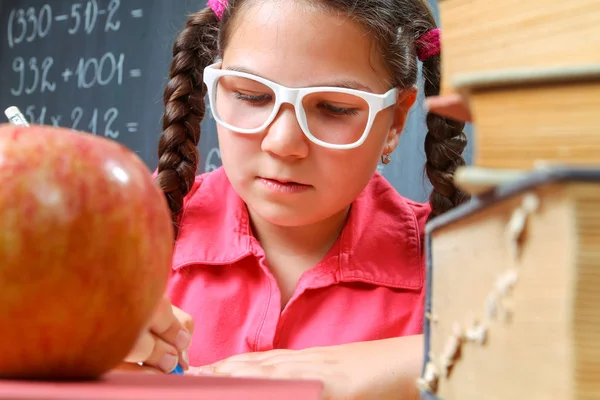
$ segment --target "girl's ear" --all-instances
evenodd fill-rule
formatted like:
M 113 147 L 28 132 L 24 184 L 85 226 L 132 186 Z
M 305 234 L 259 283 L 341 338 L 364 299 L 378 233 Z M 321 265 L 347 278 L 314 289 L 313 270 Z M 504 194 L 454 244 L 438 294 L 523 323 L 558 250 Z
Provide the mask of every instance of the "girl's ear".
M 399 142 L 399 138 L 405 125 L 409 110 L 414 104 L 416 100 L 418 91 L 416 87 L 403 90 L 398 96 L 398 100 L 394 108 L 394 118 L 386 139 L 386 142 L 384 148 L 384 154 L 388 154 L 394 151 Z

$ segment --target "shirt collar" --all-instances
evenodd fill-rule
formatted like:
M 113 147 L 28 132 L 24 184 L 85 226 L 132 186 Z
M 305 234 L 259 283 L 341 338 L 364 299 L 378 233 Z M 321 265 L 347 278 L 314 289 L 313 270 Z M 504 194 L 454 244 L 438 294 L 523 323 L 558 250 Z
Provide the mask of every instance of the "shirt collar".
M 430 210 L 429 205 L 412 202 L 399 195 L 390 183 L 377 172 L 367 186 L 352 205 L 348 221 L 341 235 L 340 272 L 342 281 L 354 281 L 369 282 L 390 287 L 408 289 L 419 289 L 423 286 L 424 276 L 424 254 L 422 250 L 424 235 L 424 225 Z
M 195 263 L 217 265 L 232 264 L 251 253 L 251 233 L 248 212 L 242 200 L 232 187 L 222 167 L 214 171 L 197 176 L 194 185 L 184 201 L 184 210 L 180 220 L 179 233 L 174 252 L 173 269 Z
M 340 282 L 365 282 L 397 288 L 421 289 L 424 278 L 424 267 L 422 245 L 424 224 L 429 211 L 429 205 L 414 203 L 399 196 L 395 189 L 378 172 L 352 205 L 346 225 L 332 251 L 328 252 L 327 258 L 336 257 L 339 268 L 334 274 Z M 227 265 L 253 254 L 252 245 L 253 241 L 247 209 L 243 201 L 232 187 L 222 167 L 214 171 L 197 176 L 194 186 L 186 198 L 173 260 L 173 268 L 177 269 L 193 264 Z

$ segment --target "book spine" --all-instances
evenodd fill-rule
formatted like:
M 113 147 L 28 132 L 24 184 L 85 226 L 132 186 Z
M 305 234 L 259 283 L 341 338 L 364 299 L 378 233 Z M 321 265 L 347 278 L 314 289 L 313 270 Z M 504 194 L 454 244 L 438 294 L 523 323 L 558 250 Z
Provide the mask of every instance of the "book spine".
M 432 291 L 433 269 L 432 251 L 431 244 L 432 244 L 431 233 L 426 233 L 425 238 L 426 280 L 426 291 L 424 311 L 423 329 L 424 343 L 424 358 L 420 381 L 425 382 L 427 378 L 427 366 L 430 361 L 431 345 L 431 330 L 432 308 Z M 431 390 L 420 385 L 419 387 L 421 400 L 441 400 Z M 437 382 L 432 385 L 436 386 Z

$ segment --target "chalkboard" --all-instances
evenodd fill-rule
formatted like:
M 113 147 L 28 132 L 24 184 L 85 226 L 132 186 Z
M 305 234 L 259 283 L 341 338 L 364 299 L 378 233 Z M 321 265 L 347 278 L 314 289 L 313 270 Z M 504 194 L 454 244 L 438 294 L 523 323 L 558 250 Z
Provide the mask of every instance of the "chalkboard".
M 205 6 L 207 0 L 47 0 L 0 0 L 0 108 L 3 110 L 12 105 L 18 106 L 30 122 L 78 129 L 116 140 L 136 152 L 153 171 L 157 164 L 157 144 L 161 129 L 161 120 L 163 109 L 162 92 L 167 80 L 172 44 L 187 15 Z M 392 163 L 380 168 L 383 174 L 401 194 L 417 201 L 425 201 L 429 187 L 422 170 L 425 161 L 423 142 L 426 130 L 421 94 L 417 105 L 413 108 L 398 149 L 392 154 Z M 207 111 L 199 146 L 201 157 L 199 172 L 209 171 L 221 165 L 215 122 Z M 470 163 L 471 146 L 464 154 Z

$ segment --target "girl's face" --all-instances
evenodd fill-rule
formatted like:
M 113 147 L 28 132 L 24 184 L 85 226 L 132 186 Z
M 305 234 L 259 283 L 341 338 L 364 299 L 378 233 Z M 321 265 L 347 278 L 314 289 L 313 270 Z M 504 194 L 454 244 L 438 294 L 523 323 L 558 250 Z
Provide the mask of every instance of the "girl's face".
M 397 104 L 379 112 L 365 142 L 357 148 L 343 150 L 326 148 L 312 142 L 305 136 L 298 122 L 294 107 L 285 103 L 271 124 L 261 133 L 249 135 L 241 134 L 218 125 L 218 134 L 223 164 L 232 185 L 246 203 L 252 213 L 271 223 L 282 226 L 299 226 L 313 224 L 346 212 L 352 202 L 364 188 L 372 176 L 383 152 L 390 153 L 397 144 L 408 110 L 415 100 L 415 90 L 399 91 Z M 344 86 L 384 95 L 391 88 L 385 84 L 388 76 L 379 54 L 362 28 L 350 19 L 330 13 L 326 13 L 303 2 L 269 0 L 244 7 L 232 21 L 231 36 L 223 55 L 221 69 L 232 69 L 250 73 L 291 88 L 318 86 Z M 362 111 L 354 104 L 345 104 L 342 98 L 338 104 L 321 104 L 319 100 L 306 100 L 306 107 L 327 113 L 319 116 L 340 127 L 339 121 L 353 120 Z M 245 118 L 250 123 L 259 113 L 249 112 L 246 107 L 262 106 L 270 101 L 262 89 L 249 86 L 239 89 L 228 88 L 237 101 L 253 103 L 243 108 L 233 108 L 231 118 Z

